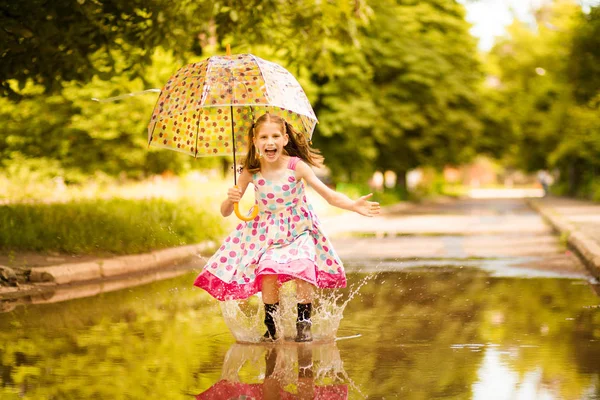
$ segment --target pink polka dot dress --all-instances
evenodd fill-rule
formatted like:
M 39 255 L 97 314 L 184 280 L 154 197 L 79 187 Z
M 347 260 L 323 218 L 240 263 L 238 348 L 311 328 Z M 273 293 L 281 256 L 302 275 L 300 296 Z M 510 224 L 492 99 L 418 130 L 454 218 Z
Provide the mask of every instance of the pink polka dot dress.
M 296 180 L 295 168 L 300 158 L 291 157 L 285 175 L 275 180 L 266 180 L 259 172 L 253 175 L 256 201 L 260 211 L 254 220 L 240 223 L 237 227 L 225 240 L 221 247 L 207 262 L 203 270 L 195 280 L 194 285 L 205 290 L 218 300 L 245 299 L 261 290 L 261 276 L 277 274 L 280 284 L 295 278 L 301 279 L 321 288 L 334 288 L 346 286 L 345 272 L 341 261 L 335 252 L 330 242 L 321 229 L 319 220 L 306 200 L 304 182 Z

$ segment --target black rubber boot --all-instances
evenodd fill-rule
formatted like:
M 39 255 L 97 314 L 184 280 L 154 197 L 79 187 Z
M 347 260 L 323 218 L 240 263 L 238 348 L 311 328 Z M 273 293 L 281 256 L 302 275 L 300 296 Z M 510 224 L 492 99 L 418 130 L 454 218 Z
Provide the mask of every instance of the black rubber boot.
M 313 378 L 313 369 L 312 350 L 312 346 L 298 346 L 298 378 Z
M 265 357 L 265 363 L 266 367 L 265 378 L 268 378 L 272 376 L 275 370 L 276 363 L 277 357 L 277 347 L 273 347 L 266 352 Z
M 308 342 L 313 340 L 311 330 L 312 324 L 311 319 L 312 307 L 312 303 L 305 304 L 297 303 L 298 315 L 296 325 L 297 331 L 296 342 Z
M 279 303 L 269 304 L 264 303 L 265 313 L 265 317 L 264 322 L 267 328 L 267 330 L 263 336 L 263 341 L 272 341 L 276 340 L 276 327 L 274 319 L 274 313 L 278 312 Z

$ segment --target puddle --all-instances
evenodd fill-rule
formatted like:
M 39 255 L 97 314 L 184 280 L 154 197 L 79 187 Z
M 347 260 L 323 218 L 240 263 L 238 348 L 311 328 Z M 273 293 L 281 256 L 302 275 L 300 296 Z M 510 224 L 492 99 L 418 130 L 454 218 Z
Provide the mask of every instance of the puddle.
M 528 279 L 533 278 L 580 279 L 583 284 L 594 283 L 595 279 L 584 270 L 578 271 L 571 271 L 564 269 L 553 270 L 544 268 L 549 262 L 547 257 L 530 256 L 530 257 L 464 258 L 433 258 L 403 259 L 393 258 L 376 260 L 368 259 L 356 259 L 344 262 L 346 271 L 353 272 L 369 273 L 403 271 L 439 272 L 441 270 L 470 270 L 474 273 L 483 273 L 489 276 L 498 277 L 508 277 Z
M 495 275 L 485 269 L 461 268 L 433 268 L 421 259 L 420 264 L 398 272 L 348 273 L 349 283 L 356 286 L 372 277 L 345 306 L 334 336 L 340 340 L 313 344 L 251 345 L 236 344 L 223 318 L 221 305 L 203 292 L 191 286 L 195 273 L 145 285 L 54 304 L 27 304 L 0 315 L 0 399 L 96 398 L 195 399 L 274 395 L 280 398 L 375 399 L 390 398 L 423 399 L 512 399 L 516 398 L 573 399 L 600 399 L 600 298 L 584 279 L 547 275 L 521 277 L 505 269 Z M 339 291 L 338 305 L 348 300 L 350 290 Z M 216 393 L 227 393 L 226 397 L 207 397 Z M 327 322 L 315 320 L 315 329 Z

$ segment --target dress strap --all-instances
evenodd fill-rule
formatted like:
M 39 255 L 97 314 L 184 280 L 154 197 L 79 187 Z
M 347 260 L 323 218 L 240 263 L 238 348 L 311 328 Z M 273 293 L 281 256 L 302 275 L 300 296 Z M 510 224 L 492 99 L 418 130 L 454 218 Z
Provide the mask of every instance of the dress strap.
M 290 157 L 288 164 L 288 169 L 295 170 L 298 163 L 298 162 L 302 160 L 298 157 Z

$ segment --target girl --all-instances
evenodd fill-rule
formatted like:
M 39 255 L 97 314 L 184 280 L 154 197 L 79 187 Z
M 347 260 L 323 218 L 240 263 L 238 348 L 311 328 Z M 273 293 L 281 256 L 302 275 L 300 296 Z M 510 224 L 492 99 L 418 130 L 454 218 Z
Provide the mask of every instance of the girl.
M 319 152 L 311 148 L 305 137 L 280 117 L 267 113 L 256 120 L 249 132 L 249 147 L 243 170 L 238 180 L 238 187 L 230 188 L 221 206 L 222 216 L 229 216 L 233 210 L 233 204 L 240 201 L 249 183 L 253 183 L 259 213 L 254 220 L 239 224 L 216 253 L 208 260 L 203 270 L 193 284 L 204 289 L 219 300 L 234 299 L 244 299 L 261 291 L 265 309 L 266 341 L 276 340 L 277 335 L 274 317 L 279 305 L 279 285 L 290 280 L 296 280 L 298 305 L 297 332 L 296 342 L 312 341 L 311 328 L 312 294 L 314 287 L 331 288 L 345 287 L 346 281 L 342 263 L 320 227 L 320 223 L 306 199 L 303 179 L 332 205 L 368 216 L 377 215 L 380 210 L 379 203 L 368 201 L 372 194 L 353 200 L 329 188 L 318 179 L 309 165 L 319 166 L 323 159 Z

